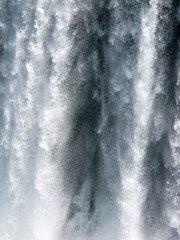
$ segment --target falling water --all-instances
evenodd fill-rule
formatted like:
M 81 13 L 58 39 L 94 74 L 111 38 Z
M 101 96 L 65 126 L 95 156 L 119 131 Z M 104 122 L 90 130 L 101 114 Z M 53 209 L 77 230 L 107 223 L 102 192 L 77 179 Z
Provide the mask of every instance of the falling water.
M 180 240 L 180 40 L 179 35 L 180 17 L 179 0 L 67 0 L 0 0 L 0 6 L 0 177 L 0 240 L 176 240 Z

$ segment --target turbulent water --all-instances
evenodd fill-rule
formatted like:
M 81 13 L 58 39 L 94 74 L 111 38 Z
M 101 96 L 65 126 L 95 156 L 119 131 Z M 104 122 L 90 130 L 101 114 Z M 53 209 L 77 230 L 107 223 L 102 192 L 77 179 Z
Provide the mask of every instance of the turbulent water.
M 0 240 L 180 240 L 180 235 L 180 33 L 180 9 L 179 0 L 0 0 L 0 207 Z

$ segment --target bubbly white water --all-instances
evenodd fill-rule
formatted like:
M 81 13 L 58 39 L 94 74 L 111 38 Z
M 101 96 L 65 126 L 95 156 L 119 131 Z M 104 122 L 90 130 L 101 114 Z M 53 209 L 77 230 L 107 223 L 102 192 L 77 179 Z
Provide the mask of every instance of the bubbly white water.
M 125 1 L 117 0 L 68 0 L 36 0 L 1 0 L 0 5 L 0 173 L 0 240 L 89 240 L 180 240 L 180 131 L 179 96 L 180 75 L 179 71 L 180 54 L 179 50 L 180 42 L 178 33 L 179 21 L 179 1 L 151 0 L 147 1 L 129 0 Z

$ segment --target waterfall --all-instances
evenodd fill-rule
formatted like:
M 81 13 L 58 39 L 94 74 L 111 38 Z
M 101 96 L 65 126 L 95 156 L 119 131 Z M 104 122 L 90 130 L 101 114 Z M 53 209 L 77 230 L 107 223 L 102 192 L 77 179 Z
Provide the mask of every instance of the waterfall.
M 176 240 L 180 240 L 180 33 L 180 5 L 178 0 L 48 0 L 0 0 L 0 181 L 0 240 Z

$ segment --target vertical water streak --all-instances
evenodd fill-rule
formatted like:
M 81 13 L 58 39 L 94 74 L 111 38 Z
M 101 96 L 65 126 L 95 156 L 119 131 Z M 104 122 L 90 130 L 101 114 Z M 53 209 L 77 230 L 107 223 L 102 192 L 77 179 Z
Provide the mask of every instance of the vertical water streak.
M 67 119 L 67 109 L 68 101 L 65 102 L 65 92 L 61 92 L 62 84 L 66 70 L 64 61 L 68 50 L 66 35 L 68 20 L 70 13 L 70 7 L 62 2 L 57 10 L 57 2 L 42 1 L 35 3 L 19 1 L 3 1 L 1 14 L 2 20 L 1 24 L 2 32 L 2 36 L 1 76 L 3 84 L 1 87 L 1 97 L 3 101 L 1 127 L 4 129 L 1 135 L 1 164 L 2 168 L 1 195 L 1 221 L 0 225 L 1 239 L 57 239 L 64 223 L 65 213 L 65 204 L 63 196 L 62 187 L 60 183 L 60 168 L 59 164 L 63 159 L 62 154 L 58 156 L 55 147 L 60 138 L 59 148 L 63 148 L 68 134 Z M 61 63 L 57 57 L 57 50 L 61 55 Z
M 135 120 L 134 142 L 133 151 L 133 158 L 132 171 L 131 176 L 128 176 L 128 188 L 130 192 L 129 197 L 129 201 L 128 210 L 131 216 L 129 222 L 130 220 L 130 239 L 144 239 L 142 234 L 143 224 L 142 212 L 143 204 L 146 198 L 146 186 L 144 186 L 144 181 L 145 176 L 143 167 L 146 153 L 146 149 L 148 144 L 148 137 L 150 129 L 150 119 L 152 112 L 153 103 L 156 92 L 151 91 L 156 83 L 155 81 L 153 67 L 155 55 L 155 31 L 157 23 L 158 7 L 158 0 L 153 0 L 148 3 L 150 4 L 142 7 L 141 18 L 141 29 L 139 47 L 139 51 L 136 80 L 134 81 L 135 93 L 134 108 Z

